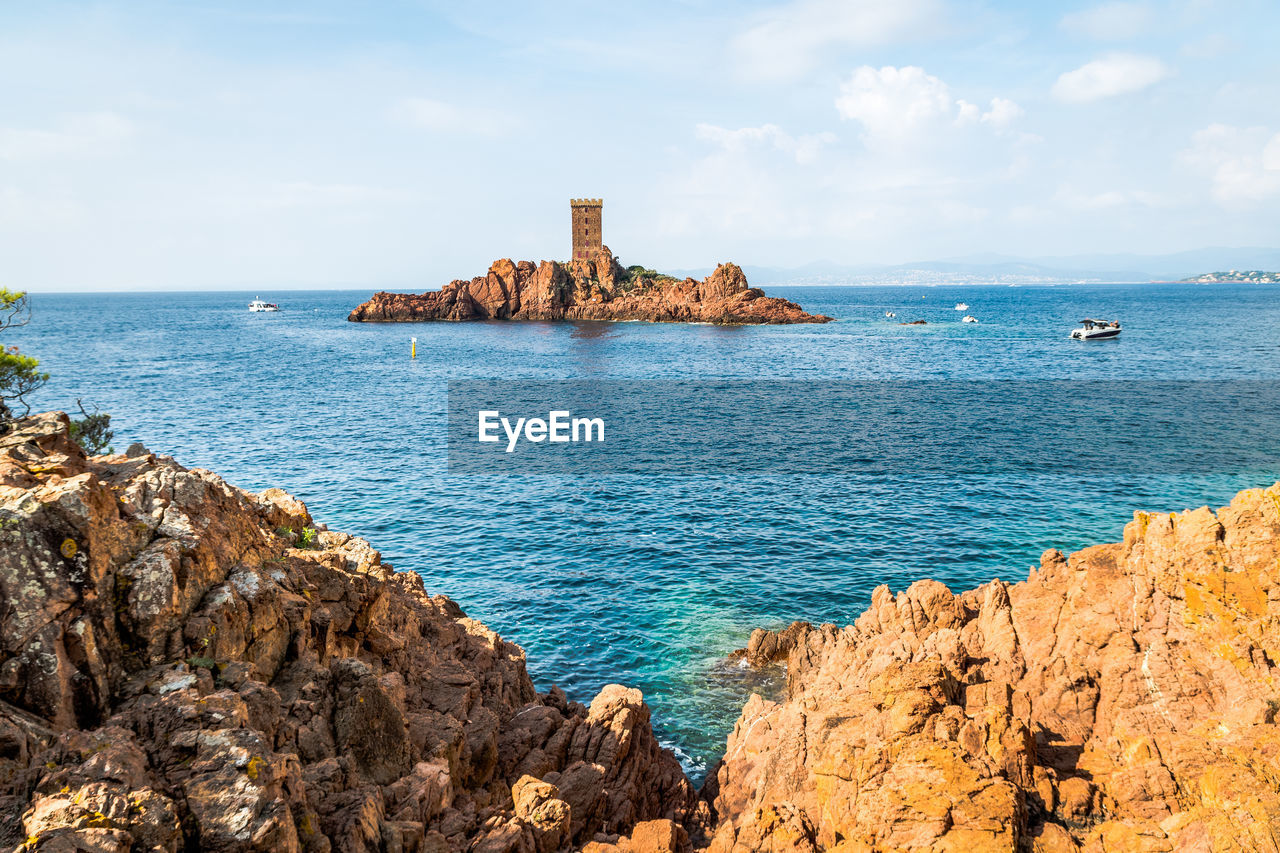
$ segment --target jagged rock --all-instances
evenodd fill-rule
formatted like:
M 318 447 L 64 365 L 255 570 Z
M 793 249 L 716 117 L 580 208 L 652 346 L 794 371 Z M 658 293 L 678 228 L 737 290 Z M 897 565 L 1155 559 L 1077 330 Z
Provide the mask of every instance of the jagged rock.
M 606 686 L 587 707 L 532 687 L 522 653 L 442 596 L 428 596 L 418 575 L 393 571 L 364 539 L 316 528 L 304 505 L 280 491 L 246 494 L 213 475 L 147 452 L 87 458 L 69 438 L 65 414 L 26 418 L 0 438 L 0 843 L 21 851 L 252 850 L 306 851 L 685 852 L 955 850 L 1280 850 L 1280 486 L 1243 491 L 1222 510 L 1134 516 L 1121 543 L 1095 546 L 1069 556 L 1050 550 L 1024 583 L 993 582 L 957 596 L 937 581 L 919 581 L 895 596 L 883 586 L 851 627 L 795 623 L 782 632 L 757 631 L 742 655 L 751 666 L 786 662 L 786 695 L 777 701 L 752 696 L 698 800 L 672 754 L 658 746 L 641 693 L 619 685 Z M 519 265 L 496 271 L 493 294 L 517 281 L 540 270 Z M 553 275 L 539 299 L 557 299 Z
M 523 652 L 465 614 L 448 598 L 427 595 L 417 574 L 394 572 L 364 540 L 330 531 L 301 536 L 314 522 L 302 503 L 275 488 L 254 496 L 210 474 L 143 451 L 88 459 L 69 438 L 65 414 L 26 418 L 0 438 L 0 845 L 25 850 L 200 850 L 343 851 L 505 849 L 551 853 L 602 831 L 625 832 L 646 819 L 685 820 L 695 797 L 674 756 L 658 746 L 640 693 L 609 687 L 588 709 L 555 691 L 539 696 L 528 677 Z M 510 791 L 528 768 L 565 783 L 565 792 L 524 811 Z
M 732 263 L 721 264 L 703 281 L 656 276 L 633 276 L 617 263 L 607 246 L 597 256 L 568 263 L 501 260 L 493 262 L 486 276 L 453 281 L 439 291 L 416 294 L 379 293 L 352 311 L 348 319 L 354 322 L 413 322 L 435 320 L 640 320 L 660 322 L 707 322 L 725 324 L 765 324 L 826 323 L 833 318 L 809 314 L 788 300 L 764 296 L 762 290 L 750 287 L 741 269 Z
M 770 849 L 867 850 L 931 849 L 1064 851 L 1069 850 L 1280 850 L 1280 735 L 1274 718 L 1280 697 L 1280 486 L 1243 491 L 1216 515 L 1205 508 L 1172 515 L 1136 514 L 1123 543 L 1091 547 L 1069 557 L 1048 550 L 1027 581 L 1009 586 L 997 580 L 957 597 L 936 581 L 920 581 L 896 597 L 880 586 L 866 612 L 849 628 L 800 626 L 788 629 L 787 697 L 779 703 L 752 697 L 729 739 L 727 753 L 702 790 L 710 808 L 695 829 L 704 848 L 719 852 Z M 752 663 L 768 663 L 782 638 L 762 632 L 753 637 Z
M 775 663 L 785 661 L 798 640 L 814 627 L 808 622 L 796 621 L 780 632 L 761 628 L 755 629 L 750 636 L 748 646 L 744 649 L 735 650 L 730 656 L 730 660 L 741 660 L 751 667 L 760 668 Z

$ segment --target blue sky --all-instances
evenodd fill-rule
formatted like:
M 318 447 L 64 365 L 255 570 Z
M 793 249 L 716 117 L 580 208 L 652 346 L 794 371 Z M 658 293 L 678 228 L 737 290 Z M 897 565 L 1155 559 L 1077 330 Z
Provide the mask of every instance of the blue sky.
M 1280 222 L 1280 5 L 1272 0 L 1134 0 L 1130 2 L 1013 3 L 976 0 L 799 0 L 788 2 L 515 3 L 355 2 L 0 2 L 0 282 L 34 290 L 331 286 L 427 288 L 482 272 L 495 257 L 554 258 L 568 255 L 568 198 L 602 196 L 606 242 L 624 262 L 664 268 L 704 267 L 730 258 L 743 264 L 892 263 L 993 252 L 1024 256 L 1103 252 L 1163 253 L 1205 246 L 1276 245 Z

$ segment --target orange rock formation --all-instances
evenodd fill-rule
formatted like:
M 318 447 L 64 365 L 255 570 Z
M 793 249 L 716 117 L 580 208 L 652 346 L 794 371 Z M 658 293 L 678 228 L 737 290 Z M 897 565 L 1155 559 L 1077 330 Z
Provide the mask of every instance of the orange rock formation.
M 363 539 L 316 529 L 304 505 L 275 489 L 254 495 L 135 446 L 126 454 L 88 459 L 68 437 L 65 414 L 29 418 L 0 438 L 0 845 L 22 851 L 490 851 L 494 853 L 752 851 L 1139 851 L 1280 849 L 1280 486 L 1243 491 L 1223 510 L 1134 516 L 1121 543 L 1091 547 L 1069 557 L 1049 550 L 1025 582 L 993 582 L 957 596 L 935 581 L 921 581 L 895 596 L 882 586 L 856 624 L 756 632 L 743 654 L 752 665 L 786 661 L 786 697 L 750 699 L 701 795 L 695 795 L 671 753 L 657 746 L 640 692 L 614 684 L 585 706 L 533 690 L 521 651 L 423 587 L 417 574 L 394 572 Z
M 568 263 L 497 260 L 486 276 L 452 282 L 439 291 L 417 294 L 378 293 L 351 312 L 348 319 L 354 322 L 412 322 L 438 320 L 639 320 L 659 322 L 701 322 L 729 324 L 827 323 L 833 318 L 809 314 L 789 300 L 766 297 L 760 289 L 749 287 L 741 269 L 732 263 L 722 264 L 703 281 L 637 274 L 621 268 L 605 246 L 597 254 Z
M 706 826 L 709 850 L 1001 850 L 1063 851 L 1276 850 L 1280 847 L 1280 671 L 1280 486 L 1244 491 L 1216 514 L 1205 508 L 1173 515 L 1136 514 L 1120 544 L 1098 545 L 1067 557 L 1049 550 L 1027 580 L 1010 586 L 998 580 L 957 596 L 935 581 L 920 581 L 896 596 L 883 586 L 875 591 L 871 607 L 850 627 L 795 625 L 782 636 L 759 631 L 747 653 L 756 664 L 783 657 L 787 665 L 787 696 L 779 703 L 752 697 L 728 741 L 726 756 L 702 792 L 714 811 Z

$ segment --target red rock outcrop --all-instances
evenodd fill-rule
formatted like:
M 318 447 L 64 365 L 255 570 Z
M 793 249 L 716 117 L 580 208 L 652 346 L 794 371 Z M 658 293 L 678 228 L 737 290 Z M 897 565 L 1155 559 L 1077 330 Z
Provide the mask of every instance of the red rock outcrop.
M 752 666 L 786 661 L 786 697 L 749 700 L 699 798 L 654 736 L 640 692 L 614 684 L 585 706 L 533 689 L 521 650 L 466 616 L 448 598 L 427 595 L 417 574 L 394 572 L 364 540 L 317 528 L 303 505 L 277 489 L 253 495 L 136 446 L 124 454 L 87 459 L 69 438 L 65 415 L 43 415 L 0 437 L 0 844 L 21 851 L 334 850 L 643 853 L 914 850 L 1069 851 L 1280 850 L 1280 486 L 1243 491 L 1223 510 L 1134 516 L 1121 543 L 1095 546 L 1068 557 L 1049 550 L 1027 580 L 1010 586 L 998 580 L 957 596 L 935 581 L 919 581 L 897 596 L 881 586 L 856 624 L 843 628 L 796 623 L 783 632 L 757 631 L 741 655 Z
M 1205 508 L 1173 515 L 1136 514 L 1121 543 L 1092 547 L 1069 557 L 1050 550 L 1027 581 L 1010 586 L 997 580 L 957 597 L 936 581 L 920 581 L 896 597 L 880 586 L 869 609 L 850 627 L 796 625 L 777 638 L 754 637 L 749 661 L 766 664 L 780 649 L 787 661 L 787 696 L 778 703 L 752 697 L 735 727 L 722 762 L 703 788 L 712 813 L 703 817 L 700 841 L 710 851 L 800 850 L 1135 851 L 1280 849 L 1280 671 L 1280 486 L 1244 491 L 1216 515 Z
M 554 261 L 532 262 L 495 261 L 486 276 L 454 281 L 438 291 L 416 294 L 380 292 L 352 311 L 348 318 L 352 322 L 414 322 L 438 320 L 635 320 L 659 322 L 701 322 L 721 324 L 783 324 L 828 322 L 833 318 L 810 314 L 788 300 L 765 296 L 760 289 L 750 287 L 741 269 L 732 263 L 723 263 L 702 282 L 689 278 L 682 280 L 622 269 L 606 246 L 596 258 L 562 264 Z
M 555 851 L 628 832 L 643 820 L 685 820 L 694 795 L 674 756 L 657 745 L 640 692 L 615 685 L 604 689 L 588 707 L 534 691 L 520 650 L 465 614 L 448 598 L 427 595 L 417 574 L 393 571 L 364 540 L 316 528 L 304 506 L 278 489 L 249 495 L 206 471 L 190 470 L 136 446 L 127 454 L 88 459 L 68 437 L 65 414 L 29 418 L 0 439 L 0 847 L 27 851 L 445 851 Z

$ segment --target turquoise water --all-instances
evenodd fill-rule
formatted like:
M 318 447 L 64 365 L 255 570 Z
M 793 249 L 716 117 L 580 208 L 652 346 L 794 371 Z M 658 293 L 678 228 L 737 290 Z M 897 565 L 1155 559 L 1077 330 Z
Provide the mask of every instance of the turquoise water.
M 305 500 L 319 521 L 365 536 L 398 568 L 420 572 L 429 590 L 453 596 L 472 615 L 524 646 L 538 686 L 559 685 L 581 702 L 609 681 L 639 686 L 655 710 L 655 726 L 696 776 L 718 755 L 750 685 L 720 662 L 758 626 L 778 626 L 796 618 L 847 624 L 863 609 L 877 583 L 899 590 L 920 577 L 938 578 L 959 591 L 995 577 L 1020 580 L 1042 551 L 1116 540 L 1134 509 L 1171 510 L 1225 502 L 1238 488 L 1274 482 L 1280 470 L 1247 470 L 1082 479 L 1074 470 L 1027 470 L 1000 477 L 950 477 L 934 472 L 879 476 L 631 477 L 451 477 L 445 467 L 445 381 L 452 379 L 1214 379 L 1280 379 L 1280 286 L 1065 285 L 1015 287 L 769 288 L 841 321 L 823 326 L 729 328 L 640 324 L 349 325 L 344 317 L 368 292 L 261 293 L 284 306 L 279 314 L 249 314 L 244 308 L 254 293 L 34 295 L 34 322 L 5 336 L 41 359 L 54 378 L 35 401 L 37 409 L 73 408 L 77 396 L 113 413 L 117 450 L 135 440 L 253 490 L 280 485 Z M 1120 340 L 1081 344 L 1066 335 L 1082 316 L 1119 316 L 1126 325 Z M 964 326 L 953 306 L 962 300 L 982 323 Z M 409 360 L 409 336 L 418 338 L 418 359 Z M 930 322 L 921 328 L 895 325 L 915 318 Z

